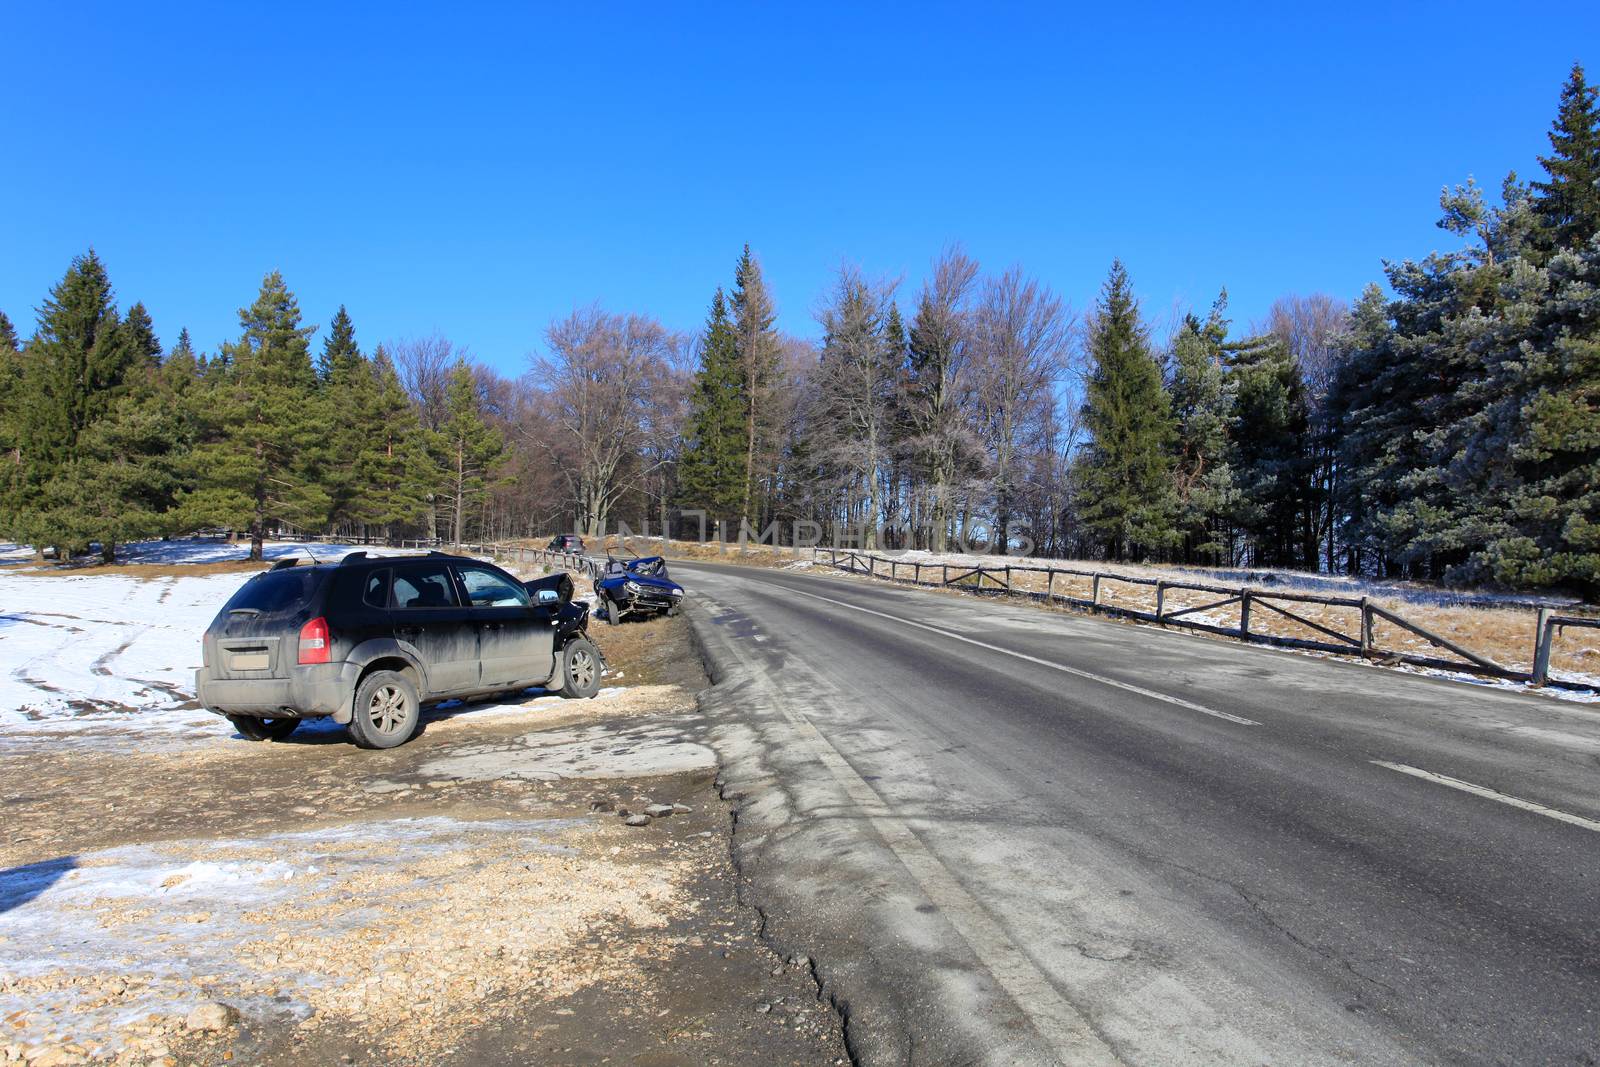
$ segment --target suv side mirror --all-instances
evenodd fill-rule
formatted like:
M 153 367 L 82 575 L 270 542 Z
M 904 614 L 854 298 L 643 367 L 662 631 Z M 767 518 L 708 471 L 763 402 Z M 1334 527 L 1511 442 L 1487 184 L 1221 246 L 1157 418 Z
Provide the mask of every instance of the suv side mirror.
M 536 591 L 536 602 L 538 606 L 551 606 L 559 603 L 560 598 L 558 593 L 554 589 L 541 588 Z

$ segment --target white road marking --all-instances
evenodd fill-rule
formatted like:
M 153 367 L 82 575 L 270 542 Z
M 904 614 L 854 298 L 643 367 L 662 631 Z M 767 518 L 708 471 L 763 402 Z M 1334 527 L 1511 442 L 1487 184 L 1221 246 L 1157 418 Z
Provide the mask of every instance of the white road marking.
M 1258 721 L 1218 710 L 1177 697 L 1110 678 L 1099 674 L 1036 657 L 974 639 L 939 627 L 795 589 L 785 587 L 786 591 L 938 634 L 945 637 L 1016 658 L 1110 687 L 1119 689 L 1241 725 L 1250 726 L 1262 725 Z
M 1600 822 L 1589 819 L 1500 792 L 1493 789 L 1407 765 L 1372 759 L 1372 764 L 1423 780 L 1454 789 L 1596 832 L 1600 832 Z

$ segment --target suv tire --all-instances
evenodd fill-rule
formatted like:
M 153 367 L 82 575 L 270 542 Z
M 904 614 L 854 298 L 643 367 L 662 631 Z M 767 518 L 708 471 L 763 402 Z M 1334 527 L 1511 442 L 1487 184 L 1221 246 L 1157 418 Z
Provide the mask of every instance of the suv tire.
M 403 744 L 415 734 L 420 720 L 420 701 L 415 687 L 405 675 L 391 671 L 375 671 L 363 678 L 356 691 L 348 731 L 354 743 L 359 747 L 370 749 L 389 749 Z
M 559 690 L 562 696 L 569 698 L 592 698 L 598 693 L 601 682 L 601 659 L 597 648 L 587 638 L 575 638 L 561 649 L 561 670 L 562 684 Z
M 293 717 L 272 719 L 240 715 L 228 715 L 227 719 L 244 738 L 251 741 L 276 741 L 285 739 L 296 730 L 301 720 Z
M 608 624 L 612 626 L 620 625 L 621 621 L 622 610 L 617 600 L 608 596 L 606 599 L 606 616 Z

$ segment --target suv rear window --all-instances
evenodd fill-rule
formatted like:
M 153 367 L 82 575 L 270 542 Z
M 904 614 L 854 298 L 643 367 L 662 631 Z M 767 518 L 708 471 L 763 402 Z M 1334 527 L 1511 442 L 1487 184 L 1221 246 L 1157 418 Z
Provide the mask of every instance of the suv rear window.
M 265 615 L 274 615 L 289 612 L 307 604 L 315 594 L 320 576 L 311 567 L 296 567 L 277 571 L 269 571 L 247 582 L 225 605 L 223 611 L 250 610 Z

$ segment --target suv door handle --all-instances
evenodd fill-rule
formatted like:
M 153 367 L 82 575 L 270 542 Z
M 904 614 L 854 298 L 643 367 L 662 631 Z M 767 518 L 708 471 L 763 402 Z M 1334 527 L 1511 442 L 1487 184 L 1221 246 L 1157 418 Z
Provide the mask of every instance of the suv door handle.
M 422 632 L 421 626 L 404 626 L 402 627 L 397 627 L 395 631 L 397 635 L 405 637 L 413 637 L 420 636 Z
M 479 624 L 481 629 L 488 630 L 500 630 L 504 628 L 504 624 L 500 622 L 484 622 Z

